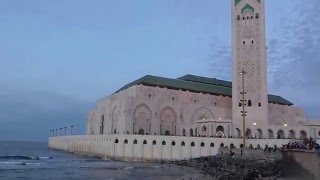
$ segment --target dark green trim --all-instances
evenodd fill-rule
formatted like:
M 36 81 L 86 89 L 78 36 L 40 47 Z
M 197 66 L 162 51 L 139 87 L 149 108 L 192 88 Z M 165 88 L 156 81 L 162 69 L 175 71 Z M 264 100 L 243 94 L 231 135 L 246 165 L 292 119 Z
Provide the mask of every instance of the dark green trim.
M 220 95 L 225 96 L 232 97 L 232 84 L 230 81 L 226 81 L 217 79 L 198 76 L 188 74 L 179 78 L 175 79 L 166 78 L 155 76 L 147 75 L 128 84 L 124 86 L 115 93 L 117 93 L 130 87 L 134 85 L 138 85 L 143 84 L 141 85 L 156 87 L 154 86 L 165 87 L 169 89 L 181 90 L 199 93 L 206 93 L 214 95 Z M 269 103 L 274 103 L 284 105 L 288 105 L 290 106 L 294 104 L 280 96 L 272 95 L 268 95 L 268 99 Z
M 244 14 L 245 11 L 248 10 L 249 10 L 253 13 L 254 13 L 254 9 L 251 5 L 247 4 L 241 9 L 241 13 Z
M 235 6 L 237 6 L 241 1 L 242 0 L 235 0 Z

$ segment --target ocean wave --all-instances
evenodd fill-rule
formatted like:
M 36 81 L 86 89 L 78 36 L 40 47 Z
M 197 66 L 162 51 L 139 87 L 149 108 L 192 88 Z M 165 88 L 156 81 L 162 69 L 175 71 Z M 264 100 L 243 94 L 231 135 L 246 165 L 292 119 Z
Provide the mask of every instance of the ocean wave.
M 53 159 L 53 157 L 45 157 L 29 156 L 22 156 L 18 155 L 20 156 L 0 156 L 0 160 L 33 160 L 48 159 Z
M 40 165 L 43 163 L 36 163 L 30 162 L 26 162 L 12 161 L 9 161 L 5 162 L 0 162 L 0 164 L 13 165 Z

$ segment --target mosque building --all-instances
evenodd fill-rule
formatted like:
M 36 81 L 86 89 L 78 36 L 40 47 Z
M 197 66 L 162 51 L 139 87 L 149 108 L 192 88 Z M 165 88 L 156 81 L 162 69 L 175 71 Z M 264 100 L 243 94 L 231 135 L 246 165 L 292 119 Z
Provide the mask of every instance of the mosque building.
M 169 78 L 147 75 L 125 85 L 113 94 L 98 101 L 96 108 L 89 113 L 88 117 L 86 135 L 50 137 L 48 145 L 52 148 L 83 154 L 130 161 L 179 160 L 214 155 L 218 153 L 220 147 L 226 146 L 239 148 L 244 146 L 250 148 L 279 147 L 291 141 L 298 141 L 305 138 L 313 138 L 320 142 L 320 122 L 307 120 L 303 110 L 281 96 L 268 94 L 267 79 L 267 69 L 264 0 L 232 0 L 232 33 L 233 77 L 232 82 L 206 77 L 202 77 L 189 74 L 178 78 Z
M 128 134 L 151 135 L 178 136 L 234 137 L 243 137 L 243 120 L 241 112 L 244 104 L 246 113 L 245 124 L 245 134 L 247 138 L 270 139 L 281 139 L 286 138 L 297 139 L 309 137 L 320 138 L 320 129 L 318 124 L 306 120 L 303 109 L 296 106 L 291 102 L 280 96 L 268 94 L 267 81 L 267 71 L 264 0 L 232 0 L 232 39 L 233 61 L 233 82 L 211 78 L 192 75 L 187 75 L 174 79 L 147 75 L 124 86 L 113 94 L 100 100 L 96 109 L 89 113 L 87 128 L 87 134 Z M 242 93 L 243 89 L 245 93 L 245 103 L 242 103 Z M 241 72 L 246 72 L 242 76 Z

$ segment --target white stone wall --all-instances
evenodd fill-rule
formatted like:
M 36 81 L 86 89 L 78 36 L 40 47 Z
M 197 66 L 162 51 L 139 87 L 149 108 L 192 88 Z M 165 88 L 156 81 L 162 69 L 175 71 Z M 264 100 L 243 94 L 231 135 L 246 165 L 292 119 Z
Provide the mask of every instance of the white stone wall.
M 71 136 L 49 137 L 49 148 L 87 155 L 92 155 L 104 158 L 131 161 L 148 161 L 171 160 L 178 160 L 194 158 L 213 155 L 217 154 L 220 147 L 225 146 L 229 147 L 233 145 L 238 149 L 242 143 L 242 139 L 224 138 L 189 137 L 165 136 L 122 135 L 85 135 L 83 136 Z M 286 144 L 290 141 L 286 139 L 275 139 L 271 140 L 261 139 L 246 139 L 247 148 L 251 146 L 255 148 L 259 146 L 263 148 L 267 145 L 270 147 L 282 147 L 283 144 Z
M 156 87 L 151 87 L 140 85 L 136 85 L 103 99 L 98 102 L 97 109 L 91 111 L 88 116 L 87 134 L 101 134 L 103 129 L 103 134 L 132 134 L 139 133 L 139 129 L 143 129 L 144 134 L 155 135 L 165 134 L 165 131 L 170 131 L 170 135 L 175 135 L 180 136 L 184 134 L 189 137 L 191 128 L 196 135 L 202 134 L 202 129 L 204 125 L 207 129 L 206 136 L 215 136 L 217 132 L 217 127 L 222 126 L 226 137 L 232 136 L 237 137 L 242 137 L 242 127 L 238 127 L 237 123 L 232 124 L 232 100 L 230 97 L 214 96 L 213 95 Z M 272 131 L 274 135 L 271 139 L 276 138 L 279 130 L 283 130 L 283 138 L 287 138 L 291 137 L 289 131 L 293 131 L 294 137 L 300 138 L 300 132 L 304 131 L 307 137 L 318 137 L 318 127 L 307 127 L 305 121 L 303 109 L 296 107 L 269 103 L 269 118 L 268 125 L 262 124 L 257 120 L 254 124 L 247 120 L 246 129 L 250 129 L 253 138 L 269 139 L 269 131 Z M 209 120 L 212 123 L 204 123 Z M 204 118 L 206 119 L 200 122 Z

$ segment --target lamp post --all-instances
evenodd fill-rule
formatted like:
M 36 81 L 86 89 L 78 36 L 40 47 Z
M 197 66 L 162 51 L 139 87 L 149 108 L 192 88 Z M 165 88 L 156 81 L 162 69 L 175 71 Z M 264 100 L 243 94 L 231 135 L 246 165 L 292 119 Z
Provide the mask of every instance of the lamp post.
M 70 130 L 72 136 L 73 133 L 73 127 L 75 126 L 71 125 L 71 132 Z
M 245 94 L 246 94 L 244 86 L 245 86 L 244 79 L 245 74 L 246 76 L 246 73 L 243 68 L 242 71 L 240 73 L 242 77 L 242 91 L 239 93 L 242 95 L 242 99 L 240 100 L 242 108 L 242 111 L 240 111 L 241 115 L 243 119 L 243 145 L 244 149 L 246 147 L 245 140 L 245 133 L 246 135 L 245 128 L 245 119 L 247 112 L 248 111 L 245 111 L 246 102 L 245 98 Z

